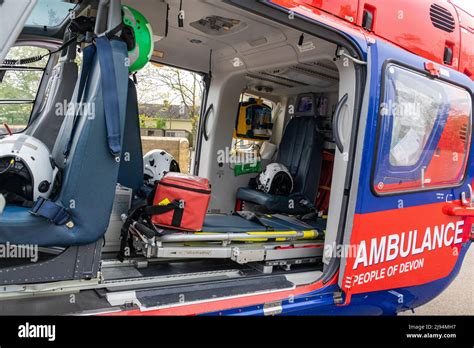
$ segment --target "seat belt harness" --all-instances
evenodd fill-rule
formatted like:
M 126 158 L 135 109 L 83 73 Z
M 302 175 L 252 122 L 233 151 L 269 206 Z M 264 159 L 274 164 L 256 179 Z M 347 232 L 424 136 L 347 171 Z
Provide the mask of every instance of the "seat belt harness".
M 89 76 L 92 69 L 93 61 L 96 51 L 95 45 L 90 45 L 83 50 L 83 62 L 80 79 L 76 102 L 74 118 L 70 136 L 63 153 L 66 159 L 68 158 L 72 147 L 72 145 L 79 121 L 80 113 L 81 109 L 80 104 L 84 97 L 85 87 Z
M 102 36 L 95 39 L 95 45 L 91 45 L 84 49 L 83 65 L 80 80 L 77 97 L 77 110 L 75 114 L 70 137 L 65 149 L 64 153 L 66 160 L 70 153 L 79 122 L 81 107 L 79 107 L 80 102 L 84 98 L 87 81 L 92 70 L 95 55 L 97 54 L 99 62 L 103 100 L 107 134 L 107 141 L 109 150 L 113 156 L 118 157 L 121 152 L 121 128 L 120 115 L 116 76 L 113 61 L 113 52 L 110 40 L 107 36 Z
M 120 155 L 121 151 L 121 135 L 119 102 L 118 95 L 117 82 L 114 65 L 112 63 L 114 60 L 112 46 L 109 38 L 105 36 L 97 37 L 95 41 L 100 66 L 102 90 L 107 131 L 107 139 L 110 152 L 116 157 Z
M 56 225 L 67 225 L 68 229 L 74 227 L 71 216 L 67 210 L 63 207 L 54 202 L 50 201 L 43 198 L 39 198 L 35 204 L 30 212 L 32 215 L 45 218 L 52 222 Z

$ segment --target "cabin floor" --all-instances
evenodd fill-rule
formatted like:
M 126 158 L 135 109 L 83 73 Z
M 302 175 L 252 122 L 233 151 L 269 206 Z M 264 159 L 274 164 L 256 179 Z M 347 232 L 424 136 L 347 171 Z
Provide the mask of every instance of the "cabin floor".
M 114 260 L 114 255 L 104 255 L 101 271 L 102 280 L 97 288 L 61 293 L 30 296 L 0 301 L 0 312 L 4 315 L 83 315 L 115 312 L 132 309 L 146 310 L 168 306 L 186 302 L 193 302 L 255 293 L 291 289 L 298 285 L 311 282 L 321 276 L 322 264 L 320 260 L 313 263 L 294 265 L 289 269 L 282 267 L 275 267 L 272 274 L 263 274 L 251 265 L 240 265 L 228 260 L 206 260 L 180 261 L 135 259 L 122 264 Z M 87 289 L 88 281 L 82 281 L 82 286 Z

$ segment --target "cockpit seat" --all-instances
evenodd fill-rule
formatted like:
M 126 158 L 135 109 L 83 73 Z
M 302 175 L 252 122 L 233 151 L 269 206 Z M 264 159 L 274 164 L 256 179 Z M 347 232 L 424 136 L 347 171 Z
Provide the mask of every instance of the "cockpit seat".
M 271 213 L 280 213 L 292 215 L 308 214 L 312 209 L 316 196 L 319 183 L 322 162 L 324 137 L 320 130 L 317 107 L 317 96 L 311 93 L 298 96 L 297 111 L 286 127 L 279 149 L 276 162 L 285 165 L 292 175 L 294 182 L 293 192 L 288 196 L 274 195 L 259 191 L 249 187 L 239 189 L 237 193 L 237 199 L 244 202 L 249 202 L 258 206 Z M 305 103 L 304 108 L 299 104 Z
M 58 114 L 58 106 L 61 105 L 65 113 L 73 95 L 78 75 L 78 67 L 76 63 L 76 45 L 71 45 L 62 54 L 52 72 L 47 89 L 49 90 L 47 99 L 38 114 L 33 116 L 33 121 L 25 131 L 26 134 L 32 136 L 41 141 L 52 150 L 64 120 L 64 114 Z M 70 40 L 70 32 L 65 37 L 65 41 Z
M 62 184 L 59 192 L 54 200 L 55 204 L 66 209 L 72 217 L 73 226 L 62 224 L 58 225 L 43 217 L 32 215 L 28 209 L 8 204 L 0 218 L 0 244 L 33 244 L 43 247 L 63 247 L 85 245 L 95 242 L 102 238 L 107 229 L 113 205 L 120 163 L 110 152 L 107 140 L 107 125 L 104 107 L 104 94 L 102 76 L 98 54 L 95 54 L 84 90 L 82 101 L 82 113 L 78 116 L 74 133 L 72 132 L 75 116 L 74 112 L 68 112 L 62 125 L 53 150 L 53 157 L 56 163 L 62 170 Z M 128 85 L 128 67 L 124 63 L 128 56 L 127 46 L 122 40 L 110 40 L 112 58 L 109 63 L 115 71 L 118 104 L 118 121 L 122 140 L 124 131 Z M 69 155 L 66 159 L 63 152 L 71 137 L 73 133 Z M 76 100 L 80 89 L 78 80 L 72 100 Z

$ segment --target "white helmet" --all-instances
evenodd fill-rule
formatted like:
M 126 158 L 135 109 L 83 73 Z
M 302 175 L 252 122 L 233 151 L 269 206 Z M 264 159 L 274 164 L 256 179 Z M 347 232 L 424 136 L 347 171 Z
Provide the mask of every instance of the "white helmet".
M 266 168 L 257 178 L 257 189 L 264 192 L 276 195 L 280 195 L 287 196 L 293 191 L 293 179 L 288 169 L 283 164 L 277 163 L 270 163 Z
M 154 186 L 157 181 L 161 180 L 166 173 L 171 172 L 181 172 L 178 164 L 174 157 L 167 152 L 163 150 L 153 150 L 144 155 L 144 171 L 145 181 L 149 186 Z
M 7 202 L 20 200 L 24 202 L 34 202 L 41 197 L 47 199 L 50 197 L 59 170 L 52 159 L 47 146 L 37 139 L 28 135 L 16 134 L 4 138 L 0 140 L 0 193 L 6 196 Z

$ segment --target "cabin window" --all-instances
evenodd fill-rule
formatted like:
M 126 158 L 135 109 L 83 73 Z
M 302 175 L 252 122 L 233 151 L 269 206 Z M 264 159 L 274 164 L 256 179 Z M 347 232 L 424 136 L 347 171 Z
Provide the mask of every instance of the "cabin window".
M 5 65 L 0 65 L 0 125 L 7 124 L 13 132 L 21 132 L 26 128 L 29 122 L 36 97 L 48 60 L 47 56 L 39 61 L 33 63 L 15 66 Z M 42 56 L 48 53 L 48 49 L 32 46 L 16 46 L 11 48 L 6 58 L 9 60 L 15 60 L 38 56 Z M 5 128 L 0 127 L 0 135 L 6 134 Z
M 165 151 L 172 155 L 179 165 L 181 173 L 190 173 L 194 164 L 198 127 L 204 88 L 202 75 L 194 72 L 150 62 L 136 74 L 138 105 L 143 153 L 145 154 L 151 150 L 160 149 Z
M 380 108 L 378 145 L 374 179 L 374 189 L 379 194 L 386 194 L 404 191 L 416 191 L 441 187 L 450 187 L 459 185 L 463 179 L 470 147 L 471 131 L 472 102 L 469 92 L 452 84 L 429 78 L 424 75 L 393 64 L 388 64 L 386 69 L 383 90 L 383 101 Z
M 55 27 L 59 25 L 64 22 L 76 5 L 72 3 L 64 1 L 52 0 L 39 0 L 35 6 L 32 12 L 27 20 L 26 25 L 31 26 L 42 26 Z

